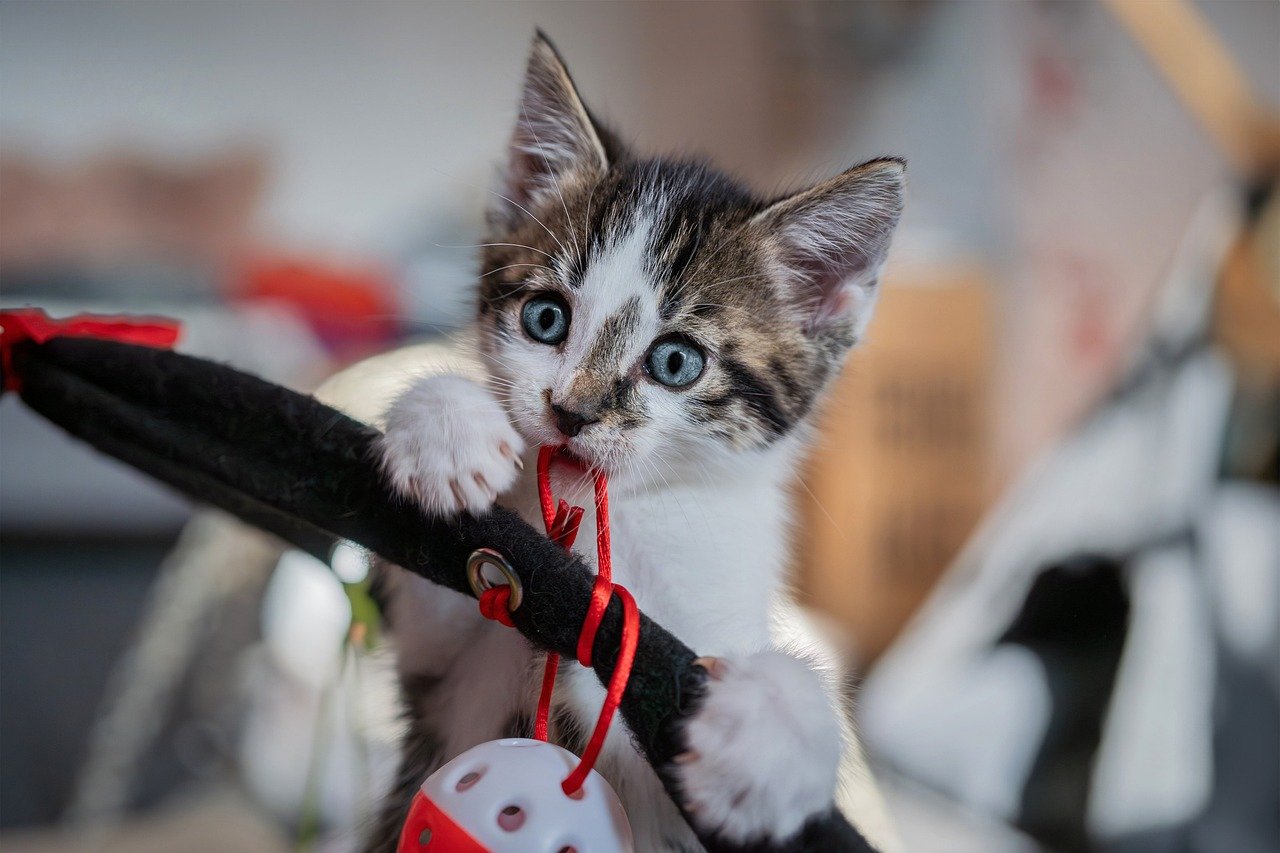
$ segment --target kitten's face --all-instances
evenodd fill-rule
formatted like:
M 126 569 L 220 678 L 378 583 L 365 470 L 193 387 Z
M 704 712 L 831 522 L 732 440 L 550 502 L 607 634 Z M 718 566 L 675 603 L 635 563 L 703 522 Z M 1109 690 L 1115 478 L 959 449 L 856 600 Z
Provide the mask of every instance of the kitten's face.
M 534 44 L 502 202 L 492 211 L 490 240 L 482 256 L 480 311 L 483 350 L 513 422 L 531 444 L 567 444 L 576 455 L 608 471 L 661 482 L 691 464 L 711 464 L 773 445 L 801 425 L 868 320 L 885 251 L 901 205 L 901 163 L 890 160 L 867 163 L 811 190 L 769 204 L 704 166 L 633 158 L 589 116 L 552 47 L 540 36 Z

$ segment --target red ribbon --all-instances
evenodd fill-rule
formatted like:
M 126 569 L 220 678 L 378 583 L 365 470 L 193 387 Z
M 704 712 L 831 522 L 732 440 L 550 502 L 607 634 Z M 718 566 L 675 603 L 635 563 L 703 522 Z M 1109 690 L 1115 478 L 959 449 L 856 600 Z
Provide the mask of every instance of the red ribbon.
M 624 587 L 612 583 L 611 549 L 608 510 L 607 478 L 601 471 L 591 472 L 564 448 L 547 445 L 540 448 L 537 471 L 538 491 L 547 536 L 567 550 L 575 541 L 584 512 L 581 507 L 571 506 L 564 500 L 556 502 L 550 486 L 550 468 L 553 461 L 560 461 L 587 473 L 593 473 L 596 510 L 598 569 L 587 614 L 579 636 L 576 659 L 584 666 L 591 666 L 594 640 L 610 599 L 616 592 L 623 604 L 623 627 L 617 659 L 596 724 L 578 765 L 560 785 L 566 794 L 572 794 L 581 788 L 594 765 L 607 735 L 608 728 L 623 696 L 634 660 L 639 634 L 639 612 L 633 597 Z M 559 663 L 559 654 L 547 653 L 533 736 L 541 741 L 547 741 L 550 705 Z M 483 615 L 509 626 L 513 624 L 507 608 L 510 590 L 506 585 L 489 588 L 480 597 L 480 608 Z
M 58 337 L 79 337 L 112 340 L 124 343 L 168 349 L 175 345 L 180 332 L 180 325 L 175 321 L 162 318 L 136 318 L 97 316 L 84 314 L 62 319 L 53 319 L 40 309 L 14 309 L 0 312 L 0 363 L 4 376 L 4 391 L 21 391 L 21 380 L 14 366 L 13 351 L 17 344 L 28 341 L 41 344 Z

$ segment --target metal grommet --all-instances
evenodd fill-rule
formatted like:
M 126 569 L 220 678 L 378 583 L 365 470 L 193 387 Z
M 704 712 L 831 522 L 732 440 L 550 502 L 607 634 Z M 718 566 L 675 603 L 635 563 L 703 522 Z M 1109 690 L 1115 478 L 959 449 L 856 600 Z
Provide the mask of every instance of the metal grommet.
M 514 612 L 522 604 L 523 593 L 521 581 L 503 554 L 493 549 L 481 547 L 477 549 L 468 557 L 466 570 L 468 582 L 475 596 L 479 598 L 485 590 L 497 586 L 482 575 L 485 564 L 495 566 L 505 578 L 510 589 L 508 604 L 508 610 Z

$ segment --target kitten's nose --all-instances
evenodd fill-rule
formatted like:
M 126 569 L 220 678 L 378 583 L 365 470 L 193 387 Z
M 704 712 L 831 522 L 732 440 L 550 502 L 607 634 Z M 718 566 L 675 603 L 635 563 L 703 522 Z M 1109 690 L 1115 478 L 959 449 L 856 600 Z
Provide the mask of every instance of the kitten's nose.
M 577 436 L 585 426 L 598 422 L 600 418 L 569 410 L 555 403 L 551 403 L 550 408 L 559 430 L 565 435 L 569 437 Z

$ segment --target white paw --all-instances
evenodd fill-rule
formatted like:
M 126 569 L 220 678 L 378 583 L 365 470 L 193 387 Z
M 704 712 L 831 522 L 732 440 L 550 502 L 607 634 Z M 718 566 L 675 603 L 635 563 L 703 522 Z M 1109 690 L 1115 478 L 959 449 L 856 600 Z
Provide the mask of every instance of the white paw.
M 381 465 L 394 490 L 413 499 L 431 515 L 455 515 L 463 511 L 479 513 L 492 506 L 498 496 L 511 488 L 517 477 L 524 445 L 497 400 L 484 387 L 458 376 L 438 375 L 417 382 L 396 399 L 387 413 L 384 436 L 380 441 Z
M 770 651 L 737 658 L 705 658 L 700 661 L 709 670 L 708 690 L 704 704 L 686 726 L 687 751 L 677 758 L 677 770 L 693 822 L 733 842 L 770 838 L 782 840 L 796 833 L 810 817 L 833 806 L 842 741 L 839 726 L 818 674 L 796 658 Z

